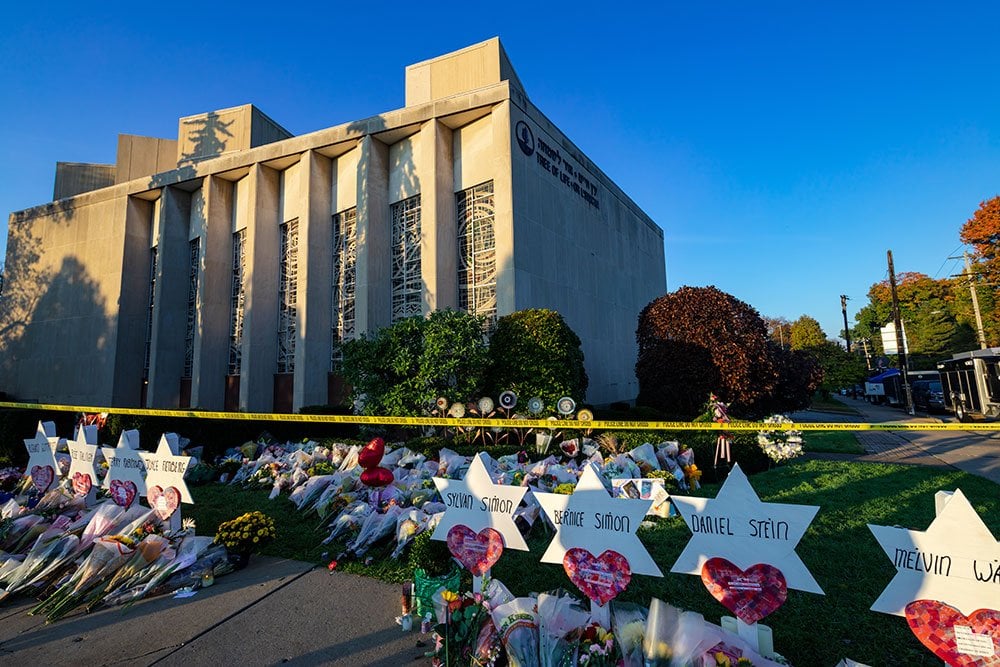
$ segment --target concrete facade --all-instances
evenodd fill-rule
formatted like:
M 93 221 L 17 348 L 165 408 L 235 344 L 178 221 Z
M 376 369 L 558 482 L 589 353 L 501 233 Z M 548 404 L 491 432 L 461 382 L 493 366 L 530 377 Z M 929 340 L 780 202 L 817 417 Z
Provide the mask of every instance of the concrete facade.
M 182 118 L 177 141 L 122 135 L 113 184 L 10 215 L 6 286 L 0 305 L 0 390 L 23 399 L 95 405 L 287 410 L 329 401 L 339 339 L 374 331 L 403 316 L 461 307 L 493 317 L 536 306 L 558 310 L 582 340 L 590 385 L 587 401 L 598 404 L 635 398 L 635 329 L 640 309 L 667 290 L 661 229 L 529 101 L 497 38 L 406 68 L 406 107 L 295 138 L 250 105 Z

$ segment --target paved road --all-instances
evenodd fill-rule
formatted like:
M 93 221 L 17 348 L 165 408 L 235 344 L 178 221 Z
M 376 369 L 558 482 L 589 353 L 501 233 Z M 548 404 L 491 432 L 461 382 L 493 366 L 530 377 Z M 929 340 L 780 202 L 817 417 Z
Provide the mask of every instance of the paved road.
M 953 467 L 989 479 L 1000 485 L 1000 422 L 997 431 L 988 432 L 954 431 L 858 431 L 855 435 L 867 453 L 856 457 L 839 457 L 834 455 L 830 458 L 852 458 L 865 461 Z M 795 413 L 793 419 L 809 422 L 924 423 L 956 422 L 951 416 L 918 414 L 912 417 L 900 409 L 872 405 L 862 400 L 838 397 L 841 402 L 857 411 L 858 415 L 851 415 L 810 411 Z

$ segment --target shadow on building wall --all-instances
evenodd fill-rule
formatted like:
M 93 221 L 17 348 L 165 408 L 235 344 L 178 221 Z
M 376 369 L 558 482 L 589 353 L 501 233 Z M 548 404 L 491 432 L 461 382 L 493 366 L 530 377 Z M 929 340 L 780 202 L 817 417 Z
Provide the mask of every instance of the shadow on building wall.
M 18 398 L 29 400 L 47 400 L 74 401 L 94 397 L 96 387 L 110 395 L 113 376 L 105 371 L 114 367 L 114 361 L 105 356 L 111 330 L 104 299 L 97 284 L 76 257 L 65 257 L 57 272 L 40 270 L 36 264 L 25 267 L 18 277 L 18 284 L 25 275 L 34 276 L 36 290 L 21 289 L 10 299 L 5 298 L 2 310 L 3 326 L 0 338 L 0 362 L 3 372 L 2 391 L 10 387 Z
M 12 214 L 8 227 L 8 247 L 5 271 L 6 284 L 0 299 L 0 390 L 19 398 L 44 400 L 57 397 L 86 394 L 102 381 L 94 372 L 114 361 L 101 357 L 109 342 L 110 324 L 99 286 L 75 256 L 64 257 L 58 270 L 46 268 L 45 255 L 54 240 L 42 235 L 62 233 L 59 228 L 73 226 L 76 213 L 75 199 L 67 198 L 26 212 Z
M 27 212 L 20 212 L 11 214 L 8 225 L 8 239 L 6 260 L 4 268 L 4 288 L 0 296 L 0 368 L 3 372 L 0 382 L 0 391 L 4 390 L 10 379 L 8 374 L 13 341 L 19 340 L 36 312 L 38 303 L 53 276 L 51 271 L 42 270 L 41 263 L 43 241 L 35 227 L 42 224 L 70 226 L 75 216 L 74 198 L 67 198 Z
M 235 120 L 222 121 L 216 112 L 211 112 L 204 117 L 191 119 L 183 123 L 189 128 L 190 136 L 193 140 L 191 152 L 181 154 L 179 162 L 217 157 L 225 151 L 227 146 L 227 139 L 235 136 L 229 129 Z

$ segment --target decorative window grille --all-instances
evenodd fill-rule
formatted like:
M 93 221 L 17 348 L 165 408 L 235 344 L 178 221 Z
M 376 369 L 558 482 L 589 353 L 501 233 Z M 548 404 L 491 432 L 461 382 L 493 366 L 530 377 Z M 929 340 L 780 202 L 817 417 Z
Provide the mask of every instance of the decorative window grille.
M 246 229 L 233 233 L 232 281 L 231 286 L 231 311 L 229 341 L 229 352 L 228 375 L 237 375 L 241 374 L 242 345 L 245 299 L 245 291 Z
M 293 373 L 295 364 L 295 344 L 297 324 L 298 223 L 296 218 L 280 225 L 280 239 L 279 296 L 278 330 L 277 373 Z
M 148 382 L 149 378 L 151 360 L 154 306 L 154 300 L 157 266 L 157 247 L 153 246 L 150 250 L 149 275 L 148 283 L 149 287 L 145 343 L 144 348 L 143 380 Z
M 189 288 L 187 306 L 187 315 L 185 339 L 185 354 L 183 374 L 183 378 L 191 378 L 193 374 L 194 346 L 196 313 L 198 296 L 200 259 L 200 236 L 189 242 L 190 265 L 189 270 Z
M 474 315 L 485 316 L 488 324 L 496 320 L 497 312 L 496 281 L 496 246 L 494 230 L 494 189 L 492 180 L 456 193 L 457 226 L 458 234 L 458 307 Z
M 391 320 L 394 322 L 410 316 L 418 316 L 422 314 L 422 288 L 420 242 L 420 194 L 391 205 L 391 257 L 392 261 L 391 288 Z
M 331 370 L 336 371 L 340 369 L 342 360 L 341 342 L 355 338 L 355 299 L 357 247 L 357 208 L 351 208 L 333 216 L 332 253 L 333 263 L 332 267 L 331 358 Z

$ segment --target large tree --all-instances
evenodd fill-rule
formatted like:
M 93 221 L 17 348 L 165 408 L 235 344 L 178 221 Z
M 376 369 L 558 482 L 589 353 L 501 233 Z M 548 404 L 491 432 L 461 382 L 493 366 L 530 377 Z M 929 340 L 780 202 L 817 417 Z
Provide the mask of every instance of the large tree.
M 360 403 L 365 415 L 424 415 L 441 395 L 451 401 L 464 401 L 477 395 L 487 367 L 487 344 L 483 331 L 483 319 L 461 311 L 443 310 L 433 312 L 426 317 L 409 317 L 379 330 L 369 337 L 347 341 L 343 347 L 343 370 L 346 381 L 353 387 L 352 399 Z
M 791 344 L 791 324 L 785 317 L 765 317 L 763 318 L 772 341 L 783 347 L 788 348 Z
M 511 390 L 526 401 L 532 397 L 540 397 L 551 410 L 562 396 L 568 396 L 577 401 L 583 401 L 589 383 L 580 339 L 558 312 L 546 309 L 525 309 L 499 318 L 490 340 L 489 351 L 489 366 L 486 385 L 487 392 L 495 397 L 504 391 Z
M 966 313 L 964 302 L 970 298 L 966 287 L 963 294 L 962 284 L 952 279 L 933 279 L 923 273 L 904 272 L 897 275 L 897 295 L 901 316 L 907 337 L 908 349 L 916 367 L 933 367 L 935 362 L 948 357 L 953 353 L 969 349 L 974 340 L 969 324 L 972 318 L 970 307 Z M 855 340 L 870 339 L 874 354 L 883 354 L 880 329 L 893 320 L 891 290 L 888 279 L 873 285 L 868 292 L 869 302 L 856 313 L 856 324 L 851 335 Z
M 639 383 L 638 403 L 652 406 L 677 416 L 694 416 L 701 413 L 709 392 L 714 392 L 724 401 L 730 404 L 733 414 L 746 417 L 759 417 L 772 407 L 772 395 L 778 383 L 779 374 L 770 353 L 767 327 L 758 312 L 747 304 L 711 286 L 707 287 L 685 287 L 656 299 L 645 307 L 640 315 L 637 332 L 638 354 L 636 372 Z
M 801 315 L 791 326 L 791 348 L 795 350 L 800 350 L 814 348 L 822 345 L 827 342 L 827 338 L 818 321 L 814 318 L 807 315 Z
M 960 241 L 973 246 L 973 254 L 976 261 L 973 267 L 972 281 L 976 285 L 987 343 L 993 345 L 1000 343 L 1000 310 L 995 305 L 998 301 L 998 283 L 1000 283 L 1000 197 L 996 196 L 980 203 L 979 207 L 960 229 Z M 971 294 L 967 300 L 962 298 L 963 309 L 971 314 Z M 968 293 L 968 280 L 963 280 L 962 283 Z

